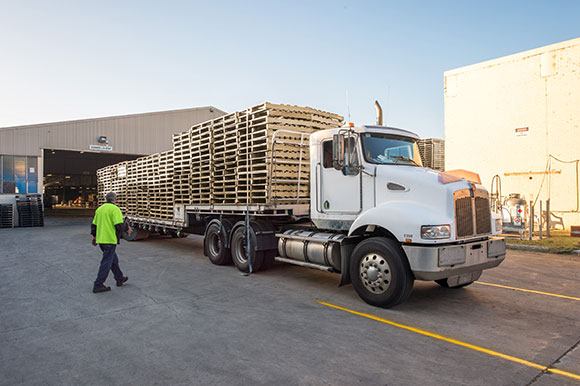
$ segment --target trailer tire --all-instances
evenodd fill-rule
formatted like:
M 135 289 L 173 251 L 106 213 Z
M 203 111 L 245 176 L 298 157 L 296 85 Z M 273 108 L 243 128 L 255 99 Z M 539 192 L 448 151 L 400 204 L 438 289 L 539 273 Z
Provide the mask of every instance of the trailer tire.
M 224 229 L 220 229 L 220 224 L 217 222 L 213 222 L 207 228 L 204 237 L 205 252 L 211 262 L 216 265 L 226 265 L 232 262 L 230 251 L 230 249 L 226 247 L 227 243 L 227 235 Z
M 244 243 L 246 236 L 246 229 L 243 222 L 240 222 L 235 225 L 231 238 L 231 256 L 234 263 L 240 272 L 248 273 L 250 270 L 250 266 L 248 261 Z M 250 226 L 250 254 L 252 262 L 252 272 L 256 272 L 259 271 L 262 265 L 264 257 L 263 251 L 256 251 L 257 240 L 256 239 L 255 233 Z
M 353 286 L 358 295 L 367 303 L 377 307 L 391 308 L 405 301 L 412 291 L 414 279 L 407 260 L 399 244 L 391 239 L 380 237 L 374 237 L 362 241 L 354 248 L 350 261 L 350 274 Z

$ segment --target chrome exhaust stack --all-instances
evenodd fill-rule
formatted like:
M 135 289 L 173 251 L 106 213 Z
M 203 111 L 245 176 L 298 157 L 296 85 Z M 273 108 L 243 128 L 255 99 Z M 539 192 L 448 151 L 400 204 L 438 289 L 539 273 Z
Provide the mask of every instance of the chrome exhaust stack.
M 376 123 L 378 126 L 382 126 L 383 124 L 383 112 L 382 108 L 377 100 L 375 100 L 375 107 L 377 116 L 376 119 Z

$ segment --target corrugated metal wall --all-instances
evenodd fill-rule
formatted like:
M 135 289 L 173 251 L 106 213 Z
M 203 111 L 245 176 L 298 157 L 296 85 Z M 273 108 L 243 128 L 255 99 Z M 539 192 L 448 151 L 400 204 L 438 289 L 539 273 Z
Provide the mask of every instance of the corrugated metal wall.
M 41 148 L 48 148 L 72 150 L 89 150 L 89 145 L 98 145 L 97 140 L 98 136 L 106 136 L 113 153 L 140 154 L 150 154 L 167 150 L 172 148 L 172 134 L 186 130 L 198 123 L 224 115 L 226 113 L 213 107 L 196 108 L 139 114 L 51 123 L 23 126 L 0 128 L 0 154 L 37 156 L 41 155 Z

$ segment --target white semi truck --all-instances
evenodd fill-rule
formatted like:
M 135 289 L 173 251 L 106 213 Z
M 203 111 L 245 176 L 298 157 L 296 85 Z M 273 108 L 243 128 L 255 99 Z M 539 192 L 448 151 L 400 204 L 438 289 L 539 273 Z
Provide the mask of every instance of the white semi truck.
M 411 294 L 414 280 L 435 281 L 444 287 L 463 287 L 476 281 L 485 269 L 496 267 L 505 259 L 506 249 L 505 240 L 496 236 L 501 232 L 501 218 L 494 218 L 490 208 L 489 195 L 476 174 L 462 171 L 440 172 L 423 167 L 419 153 L 417 135 L 405 130 L 382 126 L 380 114 L 376 125 L 355 127 L 351 126 L 317 131 L 309 135 L 309 167 L 310 201 L 305 204 L 295 203 L 228 205 L 198 204 L 176 205 L 174 219 L 166 221 L 130 216 L 126 219 L 138 230 L 129 238 L 139 238 L 153 231 L 177 235 L 190 233 L 204 235 L 204 252 L 213 264 L 224 265 L 233 262 L 241 272 L 254 272 L 267 268 L 275 260 L 340 274 L 339 286 L 351 283 L 360 297 L 369 304 L 387 308 L 403 302 Z

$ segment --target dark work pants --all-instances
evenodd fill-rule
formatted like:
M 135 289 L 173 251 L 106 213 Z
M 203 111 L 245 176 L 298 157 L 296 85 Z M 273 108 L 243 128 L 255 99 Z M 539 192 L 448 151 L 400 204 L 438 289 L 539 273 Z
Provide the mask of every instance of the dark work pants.
M 99 244 L 100 249 L 102 250 L 103 254 L 98 273 L 97 278 L 94 283 L 94 288 L 99 287 L 104 284 L 107 278 L 110 270 L 111 272 L 112 270 L 115 280 L 120 280 L 123 278 L 123 274 L 119 266 L 118 258 L 116 252 L 116 244 Z

